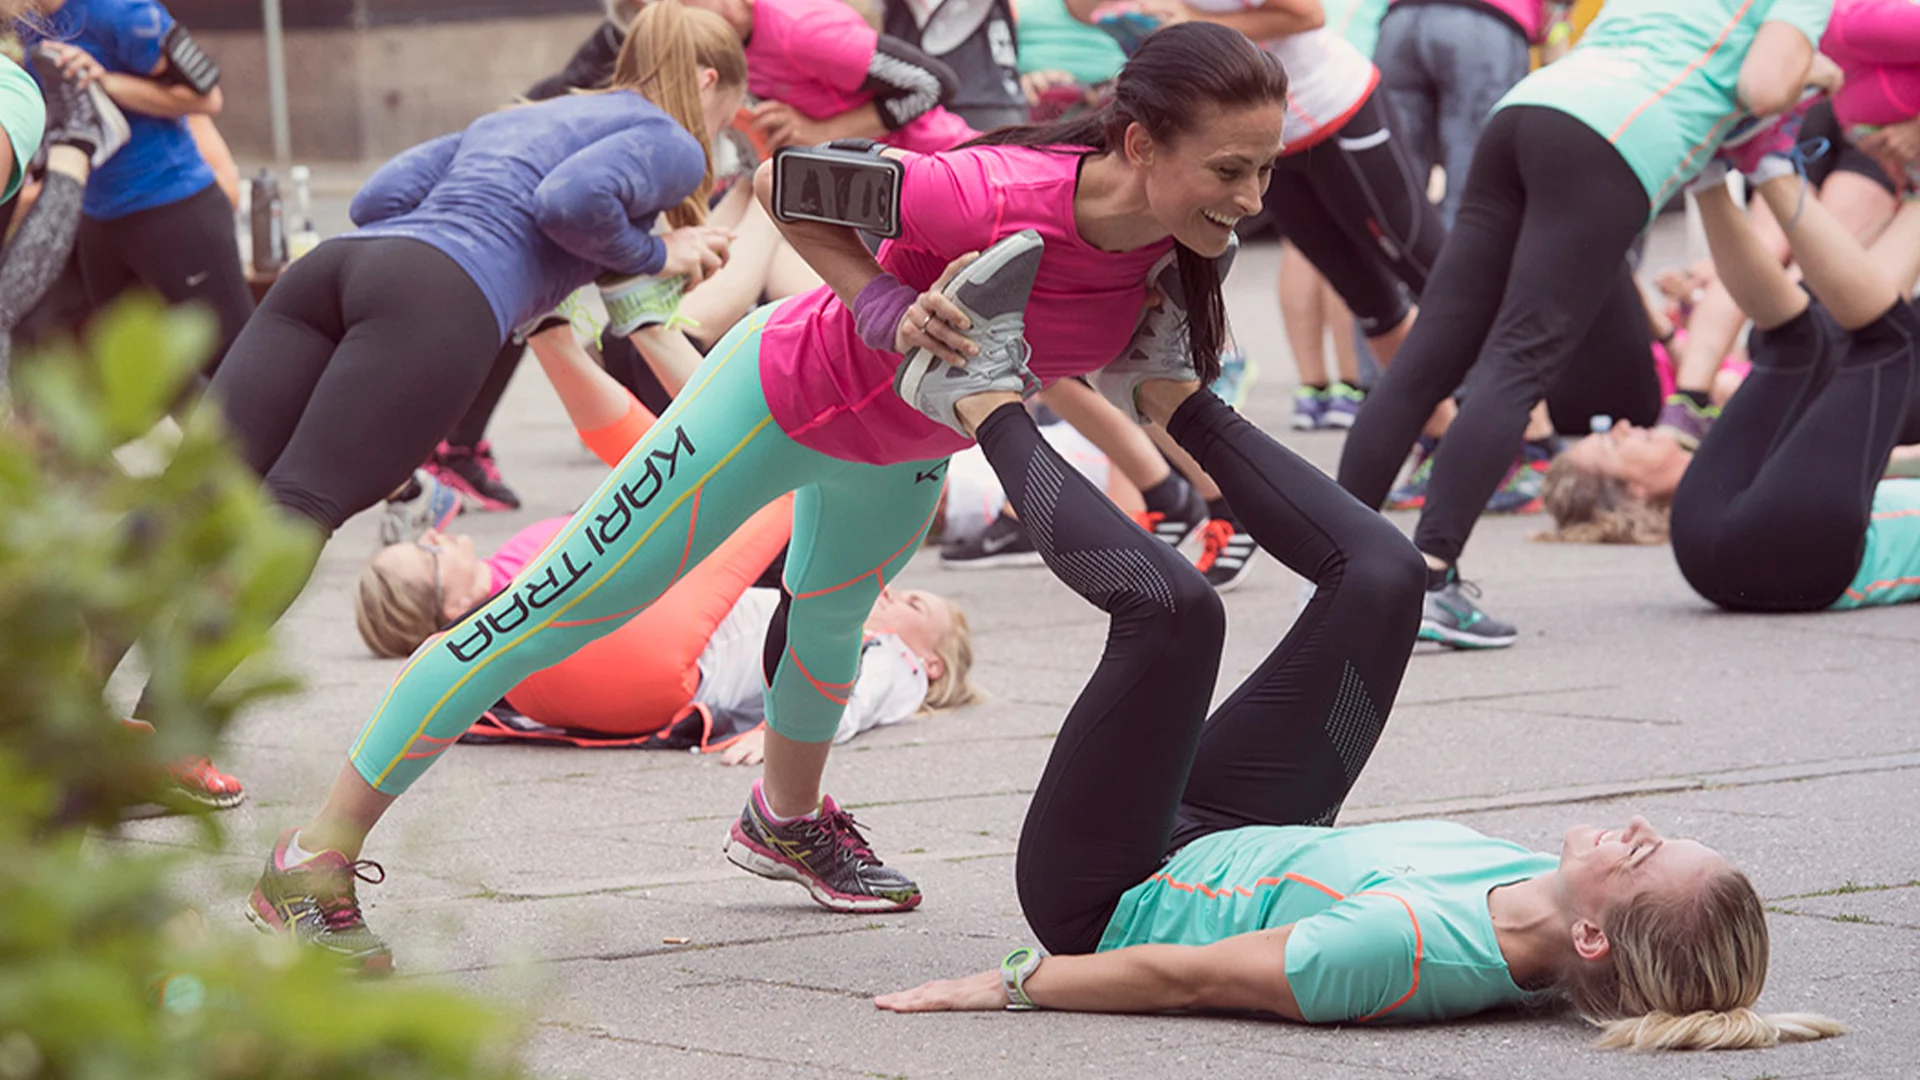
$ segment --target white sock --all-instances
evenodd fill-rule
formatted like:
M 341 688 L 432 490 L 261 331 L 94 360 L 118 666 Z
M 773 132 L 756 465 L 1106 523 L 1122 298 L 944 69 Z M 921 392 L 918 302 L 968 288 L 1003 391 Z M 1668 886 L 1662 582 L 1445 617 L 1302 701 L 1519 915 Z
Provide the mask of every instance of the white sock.
M 815 817 L 818 811 L 817 805 L 813 810 L 803 814 L 790 817 L 783 817 L 774 812 L 769 801 L 765 796 L 760 783 L 756 782 L 753 792 L 754 798 L 758 801 L 760 809 L 766 819 L 777 825 L 786 825 L 806 818 Z
M 290 867 L 303 863 L 313 858 L 315 854 L 304 849 L 299 845 L 300 835 L 297 831 L 288 841 L 283 853 L 283 866 Z

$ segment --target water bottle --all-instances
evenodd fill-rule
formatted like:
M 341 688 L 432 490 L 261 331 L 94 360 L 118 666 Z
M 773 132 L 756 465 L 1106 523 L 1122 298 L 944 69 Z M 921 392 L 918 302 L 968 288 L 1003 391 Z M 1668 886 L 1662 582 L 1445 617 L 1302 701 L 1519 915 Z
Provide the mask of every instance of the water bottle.
M 284 267 L 286 260 L 286 239 L 284 231 L 283 208 L 278 182 L 271 170 L 263 168 L 251 181 L 251 250 L 253 269 L 256 275 L 276 273 Z
M 287 246 L 288 261 L 296 260 L 317 247 L 321 239 L 316 227 L 312 210 L 311 185 L 311 171 L 306 165 L 295 165 L 290 172 L 293 194 L 294 213 L 292 226 L 288 233 Z

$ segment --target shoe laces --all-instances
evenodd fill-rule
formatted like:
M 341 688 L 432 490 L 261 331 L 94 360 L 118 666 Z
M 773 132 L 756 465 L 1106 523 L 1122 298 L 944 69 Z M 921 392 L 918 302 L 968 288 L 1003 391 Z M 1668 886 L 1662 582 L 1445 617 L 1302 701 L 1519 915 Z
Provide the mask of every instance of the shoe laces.
M 1217 518 L 1208 520 L 1203 530 L 1203 549 L 1200 557 L 1196 564 L 1196 568 L 1203 572 L 1211 568 L 1235 534 L 1236 530 L 1232 522 Z
M 1156 532 L 1159 525 L 1167 520 L 1168 515 L 1161 511 L 1143 510 L 1132 515 L 1135 522 L 1148 532 Z
M 1024 336 L 1024 318 L 1017 317 L 990 320 L 973 328 L 968 335 L 980 349 L 979 359 L 993 361 L 992 367 L 1004 366 L 1008 371 L 1019 373 L 1024 383 L 1033 383 L 1033 378 L 1027 368 L 1031 353 L 1031 346 Z
M 353 883 L 355 879 L 376 885 L 384 882 L 385 874 L 383 866 L 371 860 L 361 859 L 347 864 L 341 869 L 338 887 L 316 894 L 316 905 L 326 926 L 332 930 L 349 930 L 363 927 L 364 923 Z
M 883 865 L 873 851 L 850 812 L 836 806 L 830 811 L 824 812 L 812 822 L 810 830 L 828 841 L 840 855 L 844 859 L 873 866 Z

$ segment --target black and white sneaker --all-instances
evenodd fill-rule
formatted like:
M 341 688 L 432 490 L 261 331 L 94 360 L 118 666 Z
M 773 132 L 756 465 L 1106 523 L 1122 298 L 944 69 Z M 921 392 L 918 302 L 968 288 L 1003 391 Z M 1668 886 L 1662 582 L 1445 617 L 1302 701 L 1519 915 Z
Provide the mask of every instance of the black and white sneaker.
M 967 569 L 1001 567 L 1037 566 L 1043 564 L 1043 560 L 1023 525 L 1015 518 L 1003 514 L 996 517 L 981 534 L 944 544 L 941 551 L 941 566 L 951 569 Z
M 905 911 L 917 906 L 923 898 L 918 885 L 899 871 L 885 866 L 865 839 L 851 815 L 825 795 L 817 814 L 785 823 L 773 822 L 763 810 L 763 798 L 757 781 L 740 818 L 733 825 L 723 851 L 730 862 L 758 876 L 801 884 L 821 906 L 847 913 Z
M 1208 521 L 1203 531 L 1203 550 L 1195 565 L 1216 591 L 1224 593 L 1238 587 L 1248 574 L 1257 544 L 1251 535 L 1239 530 L 1232 520 L 1215 518 Z
M 1174 514 L 1151 510 L 1143 510 L 1133 515 L 1136 522 L 1167 544 L 1197 560 L 1198 555 L 1186 551 L 1187 544 L 1202 534 L 1202 527 L 1210 520 L 1206 501 L 1189 483 L 1186 487 L 1186 497 L 1180 509 Z
M 1419 640 L 1436 642 L 1457 649 L 1492 649 L 1508 647 L 1517 640 L 1517 628 L 1491 617 L 1478 608 L 1476 601 L 1481 594 L 1477 586 L 1459 579 L 1457 569 L 1449 568 L 1445 582 L 1437 588 L 1430 588 L 1425 595 L 1422 621 L 1418 634 Z

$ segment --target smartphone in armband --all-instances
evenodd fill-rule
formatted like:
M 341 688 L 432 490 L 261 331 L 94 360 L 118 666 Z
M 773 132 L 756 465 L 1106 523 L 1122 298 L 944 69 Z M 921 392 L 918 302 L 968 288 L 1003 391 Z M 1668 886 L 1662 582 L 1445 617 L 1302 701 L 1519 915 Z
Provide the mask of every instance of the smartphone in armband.
M 895 238 L 901 233 L 900 206 L 904 169 L 900 161 L 872 153 L 826 147 L 782 147 L 773 156 L 774 216 L 784 222 L 808 221 L 851 227 L 885 238 Z

